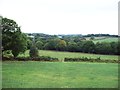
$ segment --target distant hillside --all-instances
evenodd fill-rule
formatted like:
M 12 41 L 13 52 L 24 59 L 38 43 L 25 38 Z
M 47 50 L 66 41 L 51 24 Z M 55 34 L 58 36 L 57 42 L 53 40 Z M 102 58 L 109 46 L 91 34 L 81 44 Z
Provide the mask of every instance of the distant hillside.
M 81 38 L 86 37 L 84 38 L 89 39 L 91 37 L 95 37 L 95 41 L 97 39 L 103 38 L 102 39 L 106 37 L 113 37 L 111 38 L 116 37 L 118 37 L 118 35 L 102 34 L 90 34 L 86 35 L 78 34 L 62 34 L 56 35 L 52 35 L 41 33 L 26 33 L 28 36 L 32 36 L 44 38 L 57 38 L 55 37 L 62 38 Z
M 97 39 L 93 40 L 94 43 L 99 42 L 118 42 L 118 38 L 116 37 L 105 37 L 107 38 Z

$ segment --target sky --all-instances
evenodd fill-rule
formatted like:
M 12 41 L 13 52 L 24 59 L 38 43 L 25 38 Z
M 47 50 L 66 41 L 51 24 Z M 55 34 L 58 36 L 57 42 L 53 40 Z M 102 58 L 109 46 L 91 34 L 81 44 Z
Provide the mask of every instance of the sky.
M 0 0 L 0 15 L 2 15 L 4 17 L 15 20 L 21 28 L 21 31 L 25 33 L 39 33 L 52 34 L 50 35 L 57 34 L 84 34 L 82 35 L 89 34 L 113 34 L 117 35 L 118 33 L 118 1 L 120 0 Z

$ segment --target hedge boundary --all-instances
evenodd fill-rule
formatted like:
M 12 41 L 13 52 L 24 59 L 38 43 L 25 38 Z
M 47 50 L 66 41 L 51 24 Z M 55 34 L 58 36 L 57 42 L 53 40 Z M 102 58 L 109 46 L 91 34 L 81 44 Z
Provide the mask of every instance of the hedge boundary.
M 85 57 L 81 57 L 79 58 L 64 58 L 64 62 L 99 62 L 112 63 L 120 63 L 120 60 L 104 60 L 99 58 L 101 57 L 95 58 L 89 58 Z
M 40 56 L 38 57 L 22 57 L 12 58 L 4 57 L 3 56 L 2 61 L 48 61 L 52 62 L 55 61 L 59 61 L 58 58 L 55 58 L 47 56 Z
M 34 58 L 28 57 L 19 57 L 15 58 L 11 57 L 13 58 L 6 57 L 2 57 L 2 61 L 41 61 L 45 62 L 43 61 L 54 62 L 59 62 L 61 61 L 57 58 L 55 58 L 48 56 L 41 56 L 37 57 L 32 57 Z M 64 57 L 64 62 L 98 62 L 111 63 L 120 63 L 120 60 L 104 60 L 99 57 L 97 58 L 92 58 L 84 57 L 74 58 L 70 58 L 66 57 L 65 59 Z

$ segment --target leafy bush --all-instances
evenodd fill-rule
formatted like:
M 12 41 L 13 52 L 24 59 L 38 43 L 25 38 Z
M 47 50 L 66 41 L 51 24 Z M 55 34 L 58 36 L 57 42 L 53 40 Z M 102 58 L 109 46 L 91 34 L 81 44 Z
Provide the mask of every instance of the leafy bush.
M 29 57 L 38 57 L 39 55 L 39 53 L 37 48 L 34 44 L 30 49 L 29 55 L 31 56 Z

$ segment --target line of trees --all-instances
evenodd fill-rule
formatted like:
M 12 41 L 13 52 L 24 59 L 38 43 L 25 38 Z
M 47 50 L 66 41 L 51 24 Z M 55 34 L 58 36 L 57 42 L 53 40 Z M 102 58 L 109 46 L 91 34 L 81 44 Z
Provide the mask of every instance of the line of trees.
M 47 40 L 45 41 L 41 39 L 36 39 L 36 42 L 35 43 L 37 48 L 41 50 L 51 50 L 62 51 L 77 52 L 89 53 L 102 54 L 118 55 L 120 54 L 120 49 L 119 45 L 120 47 L 120 42 L 97 42 L 96 44 L 91 40 L 81 40 L 77 41 L 77 42 L 73 40 L 69 41 L 57 38 L 55 38 L 53 39 Z M 29 45 L 31 44 L 28 44 L 28 48 L 30 47 Z

